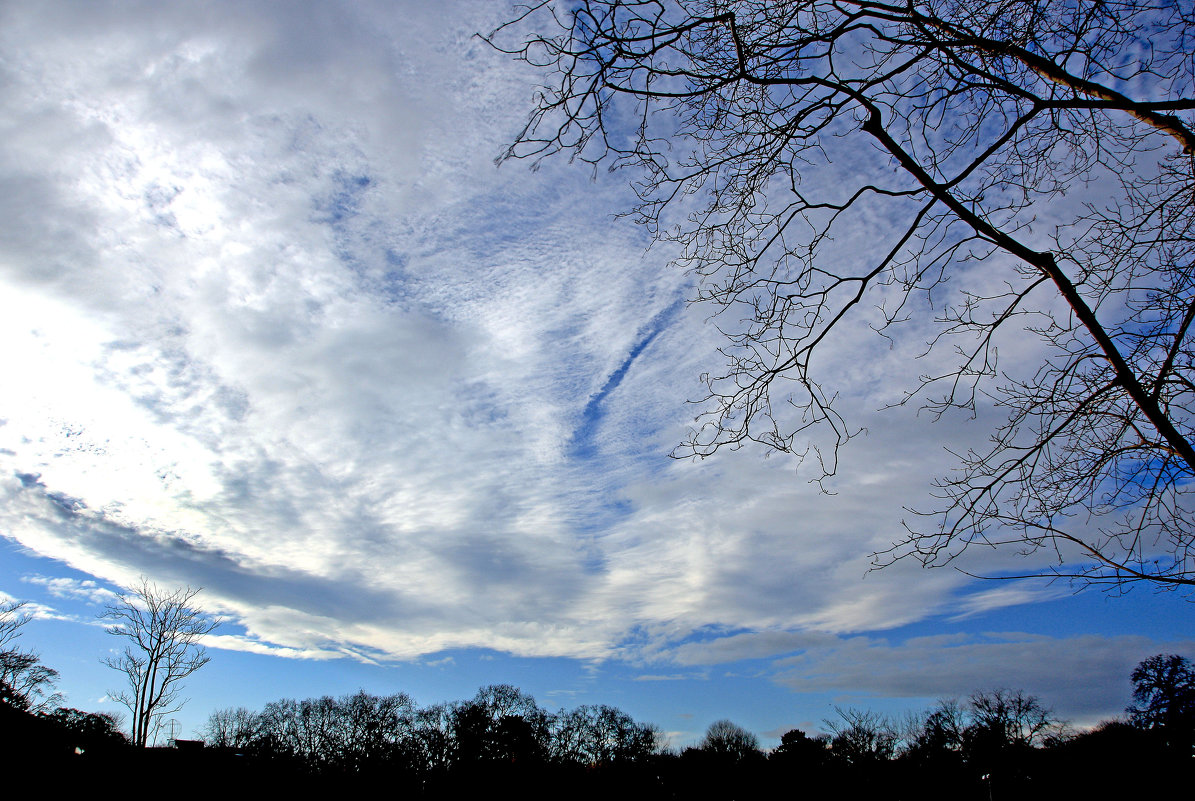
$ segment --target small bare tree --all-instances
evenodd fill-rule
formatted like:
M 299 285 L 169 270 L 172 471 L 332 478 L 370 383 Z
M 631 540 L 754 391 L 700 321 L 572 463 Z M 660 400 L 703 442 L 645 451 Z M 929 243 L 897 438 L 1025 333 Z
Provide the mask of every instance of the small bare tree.
M 146 747 L 162 718 L 180 709 L 186 700 L 178 697 L 181 681 L 206 664 L 210 660 L 199 641 L 216 627 L 217 623 L 209 619 L 191 603 L 200 590 L 188 587 L 166 592 L 142 577 L 138 585 L 107 606 L 101 618 L 108 621 L 108 633 L 129 640 L 122 653 L 102 660 L 107 666 L 124 674 L 129 682 L 126 690 L 109 692 L 110 697 L 127 707 L 131 714 L 131 737 L 135 746 Z
M 857 432 L 841 417 L 835 389 L 822 387 L 831 346 L 856 324 L 894 339 L 900 325 L 913 319 L 928 367 L 907 389 L 936 413 L 992 406 L 1006 415 L 986 447 L 959 454 L 960 471 L 936 484 L 941 504 L 876 563 L 909 557 L 928 565 L 945 564 L 974 544 L 1050 554 L 1056 575 L 1122 588 L 1135 582 L 1190 592 L 1195 585 L 1195 50 L 1195 11 L 1189 2 L 1118 0 L 1095 2 L 951 0 L 581 0 L 575 3 L 535 2 L 521 8 L 516 25 L 540 25 L 538 32 L 504 45 L 516 21 L 488 37 L 495 46 L 548 73 L 528 123 L 504 157 L 538 160 L 562 153 L 597 166 L 634 169 L 639 202 L 631 214 L 652 233 L 679 246 L 679 264 L 699 276 L 698 300 L 711 304 L 725 334 L 725 369 L 707 375 L 703 412 L 681 454 L 700 457 L 752 442 L 816 461 L 826 477 L 837 469 L 838 447 Z M 1035 361 L 1006 372 L 997 345 L 1035 348 Z
M 710 724 L 698 747 L 707 754 L 735 762 L 740 762 L 761 756 L 758 739 L 754 734 L 726 719 L 722 719 Z
M 892 759 L 900 740 L 900 733 L 897 725 L 887 717 L 875 712 L 851 708 L 845 709 L 834 707 L 839 720 L 828 719 L 823 722 L 832 733 L 831 752 L 835 758 L 852 766 L 872 765 Z
M 199 732 L 208 747 L 241 749 L 249 747 L 259 735 L 262 727 L 260 715 L 244 707 L 214 710 Z

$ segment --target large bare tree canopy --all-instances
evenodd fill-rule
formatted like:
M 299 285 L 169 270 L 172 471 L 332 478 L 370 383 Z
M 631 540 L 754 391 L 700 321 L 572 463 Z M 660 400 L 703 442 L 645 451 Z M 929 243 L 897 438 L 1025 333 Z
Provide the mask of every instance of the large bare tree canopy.
M 199 591 L 188 587 L 166 592 L 143 578 L 137 586 L 106 607 L 103 616 L 109 633 L 128 641 L 120 656 L 103 659 L 105 665 L 124 674 L 127 680 L 127 689 L 108 693 L 111 698 L 128 708 L 132 716 L 131 733 L 134 745 L 144 747 L 150 744 L 158 726 L 164 717 L 178 710 L 186 701 L 179 697 L 182 681 L 208 662 L 209 658 L 199 641 L 218 625 L 192 604 Z
M 680 453 L 699 457 L 750 442 L 816 460 L 825 477 L 838 469 L 838 448 L 856 432 L 840 413 L 818 357 L 859 320 L 892 339 L 902 332 L 924 339 L 926 372 L 904 397 L 936 412 L 1001 410 L 988 446 L 959 454 L 959 471 L 935 483 L 939 507 L 923 512 L 877 564 L 907 557 L 937 566 L 980 544 L 1051 554 L 1050 574 L 1122 588 L 1138 581 L 1170 589 L 1195 586 L 1192 524 L 1195 278 L 1192 203 L 1195 198 L 1195 7 L 1184 0 L 927 0 L 904 2 L 853 0 L 594 0 L 535 4 L 488 40 L 548 75 L 526 127 L 504 156 L 537 160 L 561 153 L 592 164 L 636 170 L 637 220 L 679 248 L 679 264 L 699 276 L 698 300 L 712 305 L 725 337 L 726 369 L 707 375 L 703 412 Z M 1035 354 L 1031 365 L 998 360 L 999 345 Z

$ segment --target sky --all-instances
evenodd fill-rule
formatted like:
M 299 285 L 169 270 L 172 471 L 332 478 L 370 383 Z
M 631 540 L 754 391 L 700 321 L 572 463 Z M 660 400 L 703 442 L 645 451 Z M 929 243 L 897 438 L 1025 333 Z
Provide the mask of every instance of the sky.
M 120 677 L 99 663 L 119 645 L 96 620 L 104 605 L 143 576 L 165 587 L 201 587 L 200 604 L 223 622 L 207 643 L 212 661 L 189 680 L 178 731 L 195 732 L 213 709 L 330 694 L 408 692 L 420 705 L 467 698 L 487 683 L 519 685 L 550 710 L 606 702 L 660 727 L 677 748 L 694 742 L 714 719 L 729 718 L 772 744 L 791 727 L 823 732 L 839 706 L 895 713 L 997 686 L 1026 690 L 1078 727 L 1118 715 L 1129 702 L 1131 668 L 1154 653 L 1195 654 L 1192 605 L 1175 594 L 1112 594 L 1038 580 L 989 581 L 903 562 L 872 572 L 870 555 L 899 539 L 910 510 L 931 506 L 931 482 L 953 466 L 949 451 L 984 442 L 991 410 L 934 421 L 910 407 L 883 410 L 926 369 L 914 359 L 925 339 L 887 343 L 860 327 L 828 345 L 823 368 L 847 420 L 867 431 L 843 449 L 839 473 L 820 490 L 811 467 L 749 447 L 696 462 L 669 458 L 692 424 L 702 372 L 720 367 L 719 332 L 668 251 L 619 214 L 634 202 L 627 176 L 557 161 L 494 165 L 531 110 L 537 75 L 476 39 L 511 14 L 505 2 L 0 3 L 0 597 L 27 601 L 34 615 L 21 640 L 58 671 L 67 706 L 112 711 Z M 993 551 L 968 553 L 960 566 L 975 574 L 1038 570 L 1048 562 Z

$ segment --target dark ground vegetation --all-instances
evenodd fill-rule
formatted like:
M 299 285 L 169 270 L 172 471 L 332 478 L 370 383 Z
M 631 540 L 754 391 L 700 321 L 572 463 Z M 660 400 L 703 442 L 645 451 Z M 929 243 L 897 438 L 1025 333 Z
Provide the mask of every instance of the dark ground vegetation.
M 0 707 L 0 749 L 10 770 L 43 777 L 62 791 L 93 792 L 133 777 L 139 783 L 167 787 L 174 796 L 210 795 L 216 785 L 224 795 L 384 791 L 398 798 L 481 798 L 506 787 L 522 798 L 742 798 L 1029 799 L 1089 795 L 1103 798 L 1140 789 L 1142 781 L 1187 787 L 1195 777 L 1195 670 L 1184 656 L 1158 655 L 1142 662 L 1132 674 L 1135 690 L 1126 717 L 1083 732 L 1070 731 L 1035 697 L 1011 690 L 980 691 L 964 701 L 945 700 L 922 714 L 895 721 L 864 709 L 837 709 L 825 735 L 789 730 L 771 753 L 760 750 L 756 736 L 726 720 L 713 723 L 700 743 L 679 751 L 666 746 L 657 730 L 610 706 L 596 705 L 549 713 L 529 695 L 509 685 L 490 685 L 469 700 L 418 708 L 407 695 L 376 696 L 363 692 L 348 696 L 274 701 L 258 712 L 243 709 L 218 710 L 211 715 L 200 740 L 178 742 L 177 747 L 135 748 L 112 717 L 68 708 L 36 711 L 10 697 Z

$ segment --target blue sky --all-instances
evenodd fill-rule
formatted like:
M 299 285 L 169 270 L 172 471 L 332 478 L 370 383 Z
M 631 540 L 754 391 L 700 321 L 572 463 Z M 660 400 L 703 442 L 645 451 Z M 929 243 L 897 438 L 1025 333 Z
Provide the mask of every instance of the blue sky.
M 633 201 L 623 174 L 592 173 L 561 158 L 536 171 L 492 161 L 521 127 L 537 77 L 472 37 L 495 26 L 509 10 L 502 2 L 445 3 L 10 3 L 0 6 L 0 205 L 0 591 L 37 612 L 23 639 L 61 672 L 68 705 L 114 710 L 105 693 L 120 682 L 98 662 L 114 644 L 94 620 L 106 598 L 143 575 L 164 585 L 203 586 L 203 604 L 225 620 L 178 720 L 190 732 L 215 708 L 354 691 L 409 692 L 421 705 L 469 697 L 481 684 L 513 682 L 550 708 L 610 702 L 689 744 L 715 719 L 728 717 L 770 739 L 792 726 L 818 730 L 837 704 L 895 711 L 991 687 L 1025 688 L 1080 726 L 1118 713 L 1128 701 L 1128 673 L 1138 660 L 1163 651 L 1195 656 L 1191 605 L 1179 597 L 1137 590 L 1121 598 L 1037 581 L 989 582 L 903 563 L 868 573 L 869 555 L 899 537 L 906 507 L 929 506 L 930 482 L 953 464 L 947 451 L 983 442 L 992 413 L 932 422 L 909 407 L 877 412 L 926 370 L 918 334 L 890 346 L 861 324 L 828 346 L 825 368 L 848 420 L 869 430 L 843 452 L 840 472 L 821 494 L 806 467 L 747 448 L 694 463 L 668 458 L 691 424 L 702 371 L 719 367 L 718 334 L 703 307 L 686 305 L 692 281 L 620 213 Z M 1045 565 L 1001 551 L 969 553 L 959 565 L 974 573 L 1031 570 Z M 1035 345 L 1009 342 L 1004 352 L 1032 366 Z

